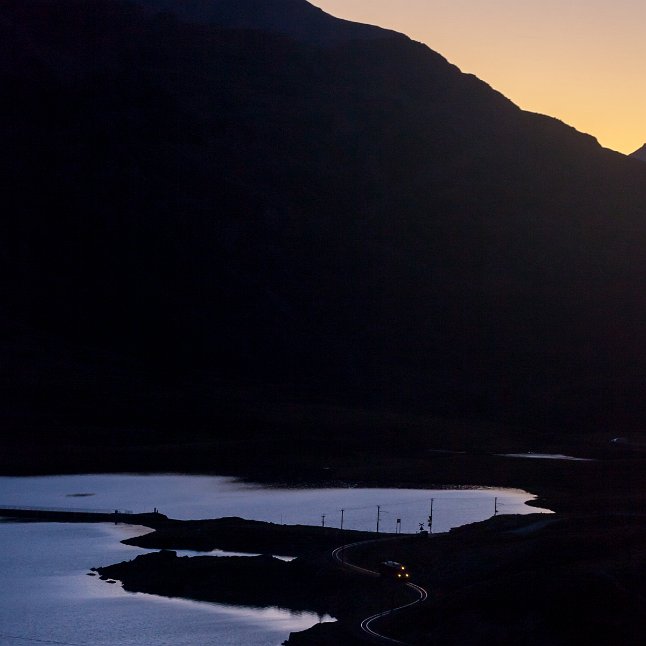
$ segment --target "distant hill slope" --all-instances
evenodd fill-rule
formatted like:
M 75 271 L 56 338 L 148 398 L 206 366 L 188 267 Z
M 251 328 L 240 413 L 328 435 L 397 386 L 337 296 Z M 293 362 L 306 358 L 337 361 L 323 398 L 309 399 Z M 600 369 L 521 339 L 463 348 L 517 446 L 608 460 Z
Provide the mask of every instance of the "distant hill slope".
M 29 411 L 64 428 L 67 419 L 102 418 L 110 403 L 94 408 L 91 402 L 117 400 L 121 418 L 157 419 L 163 390 L 172 380 L 178 414 L 201 414 L 195 392 L 181 398 L 196 373 L 204 382 L 204 416 L 218 410 L 221 384 L 253 384 L 253 392 L 285 392 L 304 401 L 317 400 L 585 428 L 646 422 L 641 377 L 645 368 L 646 167 L 600 147 L 594 139 L 548 117 L 524 112 L 475 77 L 466 75 L 424 46 L 399 35 L 334 20 L 303 1 L 266 1 L 261 15 L 253 2 L 157 3 L 176 14 L 150 12 L 151 1 L 7 0 L 0 5 L 0 83 L 11 100 L 0 104 L 0 158 L 4 220 L 0 249 L 4 311 L 17 340 L 9 343 L 13 366 L 25 352 L 30 369 L 3 374 L 6 393 L 13 393 L 4 413 L 18 427 Z M 38 335 L 76 347 L 69 365 L 51 366 L 62 350 L 47 350 L 39 363 Z M 51 403 L 53 386 L 70 395 L 63 409 Z M 208 19 L 193 20 L 193 9 Z
M 634 152 L 629 155 L 632 157 L 638 159 L 642 161 L 646 161 L 646 144 L 644 144 L 641 148 Z
M 188 22 L 231 29 L 252 29 L 268 31 L 285 35 L 296 39 L 318 44 L 339 42 L 347 40 L 363 40 L 388 37 L 406 38 L 400 34 L 389 30 L 335 18 L 309 3 L 302 0 L 134 0 L 135 3 L 145 8 L 152 13 L 166 12 Z

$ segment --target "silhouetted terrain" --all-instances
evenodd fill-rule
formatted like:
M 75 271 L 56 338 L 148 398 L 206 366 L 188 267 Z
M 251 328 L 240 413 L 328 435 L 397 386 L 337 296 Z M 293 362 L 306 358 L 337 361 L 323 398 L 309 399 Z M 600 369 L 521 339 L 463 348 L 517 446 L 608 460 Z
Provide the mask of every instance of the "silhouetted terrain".
M 190 23 L 214 26 L 230 29 L 248 29 L 268 31 L 311 43 L 328 44 L 352 40 L 382 39 L 386 37 L 406 38 L 401 34 L 373 26 L 347 21 L 333 17 L 308 2 L 299 0 L 134 0 L 136 4 L 145 8 L 151 15 L 164 12 Z
M 629 155 L 632 157 L 638 159 L 642 161 L 646 161 L 646 144 L 634 152 Z
M 171 444 L 186 439 L 272 438 L 277 444 L 319 449 L 308 428 L 363 434 L 383 411 L 408 416 L 418 443 L 424 435 L 414 416 L 453 416 L 570 431 L 635 432 L 646 420 L 642 378 L 645 370 L 646 166 L 600 147 L 595 140 L 551 118 L 524 112 L 475 77 L 466 75 L 425 46 L 388 31 L 335 20 L 301 0 L 170 2 L 102 0 L 7 0 L 0 5 L 0 80 L 7 100 L 0 103 L 0 155 L 3 214 L 0 266 L 3 278 L 0 347 L 3 425 L 18 456 L 44 441 L 56 446 L 43 460 L 84 461 L 80 443 L 130 447 Z M 369 412 L 355 425 L 356 410 Z
M 640 514 L 560 515 L 500 516 L 430 537 L 408 535 L 396 540 L 359 542 L 346 551 L 347 562 L 374 571 L 385 558 L 407 564 L 414 582 L 423 586 L 429 594 L 428 601 L 386 616 L 372 628 L 408 644 L 555 644 L 638 644 L 645 627 L 643 608 L 643 575 L 646 563 L 644 518 Z M 230 519 L 204 521 L 170 521 L 161 541 L 149 534 L 125 543 L 180 548 L 185 544 L 185 534 L 221 526 L 241 546 L 259 530 L 264 537 L 274 533 L 274 546 L 282 545 L 285 553 L 291 537 L 306 536 L 323 541 L 289 564 L 265 555 L 253 558 L 181 557 L 167 551 L 142 555 L 133 560 L 97 569 L 102 578 L 119 578 L 127 590 L 231 603 L 271 605 L 330 613 L 341 621 L 323 628 L 319 626 L 291 635 L 288 644 L 328 645 L 363 643 L 357 629 L 361 620 L 378 611 L 411 601 L 411 591 L 393 582 L 341 570 L 325 552 L 323 528 L 288 527 Z
M 434 536 L 426 547 L 419 541 L 402 542 L 389 550 L 389 556 L 410 565 L 415 581 L 428 589 L 430 601 L 393 617 L 388 633 L 410 644 L 477 645 L 522 643 L 532 645 L 581 643 L 602 645 L 619 644 L 630 646 L 639 642 L 645 626 L 643 610 L 643 576 L 645 564 L 643 516 L 611 514 L 571 517 L 501 516 L 453 530 L 448 534 Z M 374 563 L 385 547 L 374 544 L 359 547 L 364 551 L 364 565 Z M 305 638 L 292 643 L 316 644 Z

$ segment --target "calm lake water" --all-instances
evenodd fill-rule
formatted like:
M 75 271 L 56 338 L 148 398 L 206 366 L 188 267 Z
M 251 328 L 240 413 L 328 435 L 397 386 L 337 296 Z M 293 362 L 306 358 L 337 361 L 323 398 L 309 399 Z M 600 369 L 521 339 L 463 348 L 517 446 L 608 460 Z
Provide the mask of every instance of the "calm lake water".
M 562 454 L 552 454 L 529 452 L 524 453 L 518 453 L 500 454 L 500 457 L 535 459 L 558 460 L 572 461 L 587 462 L 594 461 L 593 459 L 576 457 Z
M 86 574 L 89 568 L 131 559 L 144 550 L 120 544 L 124 538 L 150 531 L 146 528 L 111 524 L 73 524 L 0 522 L 0 644 L 56 643 L 79 646 L 104 645 L 127 646 L 131 645 L 190 646 L 206 644 L 222 645 L 278 646 L 292 631 L 304 629 L 321 620 L 331 620 L 311 613 L 294 613 L 276 608 L 254 609 L 188 601 L 124 592 L 118 584 L 110 585 Z M 524 504 L 533 497 L 522 491 L 485 489 L 473 490 L 331 489 L 281 489 L 241 483 L 231 478 L 200 476 L 83 475 L 50 477 L 0 478 L 0 505 L 33 506 L 104 510 L 127 509 L 137 512 L 150 511 L 155 507 L 170 517 L 188 519 L 236 516 L 279 523 L 320 525 L 324 514 L 326 525 L 339 526 L 342 508 L 345 528 L 375 530 L 380 505 L 380 531 L 395 531 L 397 518 L 401 519 L 402 531 L 415 531 L 427 518 L 433 498 L 433 531 L 445 531 L 454 526 L 485 519 L 493 514 L 495 497 L 499 513 L 533 513 L 541 511 Z

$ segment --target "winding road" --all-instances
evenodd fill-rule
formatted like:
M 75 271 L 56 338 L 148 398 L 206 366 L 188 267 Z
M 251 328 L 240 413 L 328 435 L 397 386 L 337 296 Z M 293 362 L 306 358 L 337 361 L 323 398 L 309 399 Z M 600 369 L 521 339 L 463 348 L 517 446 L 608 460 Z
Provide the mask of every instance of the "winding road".
M 418 598 L 408 603 L 398 607 L 377 613 L 368 617 L 361 622 L 360 627 L 364 634 L 376 643 L 405 645 L 407 643 L 383 635 L 376 631 L 373 627 L 374 622 L 385 616 L 398 612 L 424 601 L 428 598 L 428 594 L 426 590 L 420 586 L 412 583 L 405 583 L 406 586 L 417 593 Z M 372 543 L 396 540 L 401 540 L 398 538 L 390 537 L 383 539 L 377 539 L 352 543 L 336 548 L 332 553 L 332 557 L 343 567 L 363 575 L 373 577 L 380 577 L 379 573 L 348 562 L 345 555 L 346 551 L 355 547 Z

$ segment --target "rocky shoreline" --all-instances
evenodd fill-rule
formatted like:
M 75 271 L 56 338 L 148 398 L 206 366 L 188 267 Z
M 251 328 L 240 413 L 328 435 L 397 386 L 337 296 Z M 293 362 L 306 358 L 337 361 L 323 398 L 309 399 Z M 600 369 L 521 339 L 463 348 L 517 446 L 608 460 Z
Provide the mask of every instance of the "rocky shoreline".
M 327 614 L 341 620 L 367 615 L 379 610 L 380 596 L 366 587 L 364 579 L 334 566 L 324 554 L 318 557 L 302 558 L 287 562 L 269 555 L 220 557 L 206 556 L 178 556 L 175 551 L 164 550 L 138 556 L 134 560 L 95 569 L 102 578 L 120 580 L 127 591 L 150 593 L 170 597 L 180 597 L 204 601 L 260 607 L 275 606 L 295 611 L 310 611 L 322 616 Z
M 633 453 L 613 453 L 588 462 L 513 459 L 485 453 L 434 452 L 361 464 L 339 460 L 327 462 L 325 469 L 303 468 L 302 477 L 290 480 L 291 484 L 326 484 L 344 482 L 386 486 L 424 486 L 456 483 L 523 487 L 539 495 L 538 504 L 558 511 L 553 516 L 501 516 L 422 541 L 409 540 L 385 545 L 367 543 L 347 553 L 351 561 L 368 568 L 385 559 L 402 560 L 412 569 L 414 581 L 429 590 L 429 601 L 392 618 L 383 627 L 384 632 L 411 644 L 441 643 L 450 646 L 524 643 L 528 646 L 574 643 L 634 646 L 646 630 L 646 525 L 643 456 Z M 297 609 L 305 607 L 339 619 L 290 636 L 289 646 L 343 646 L 361 642 L 356 630 L 363 617 L 389 606 L 383 592 L 371 579 L 339 570 L 328 554 L 337 546 L 371 539 L 371 532 L 351 534 L 334 528 L 287 526 L 232 518 L 181 522 L 155 513 L 139 518 L 131 515 L 119 520 L 149 526 L 153 531 L 126 542 L 149 549 L 210 551 L 216 549 L 264 555 L 256 558 L 177 557 L 162 553 L 105 569 L 100 574 L 121 581 L 127 589 L 166 595 L 263 606 L 276 605 Z M 251 463 L 236 474 L 266 482 L 279 482 L 279 471 L 260 471 Z M 86 517 L 50 516 L 41 520 L 88 522 Z M 282 563 L 268 555 L 299 556 L 293 563 Z M 110 515 L 93 519 L 102 522 L 115 519 Z
M 283 525 L 234 517 L 188 521 L 169 519 L 153 519 L 153 523 L 144 523 L 155 530 L 144 535 L 124 540 L 125 544 L 149 549 L 190 550 L 201 552 L 208 552 L 217 549 L 229 551 L 289 556 L 303 556 L 327 552 L 345 543 L 369 540 L 377 537 L 376 533 L 351 530 L 341 530 L 330 527 L 315 527 L 300 525 Z
M 206 601 L 262 607 L 275 606 L 295 611 L 307 611 L 334 617 L 337 621 L 329 625 L 318 625 L 291 639 L 309 641 L 315 633 L 315 639 L 331 644 L 348 645 L 356 643 L 357 626 L 362 618 L 379 611 L 395 600 L 408 601 L 412 592 L 391 581 L 359 576 L 335 562 L 330 554 L 334 548 L 347 543 L 367 544 L 385 535 L 367 532 L 318 527 L 280 525 L 236 518 L 194 521 L 162 520 L 154 531 L 122 542 L 161 551 L 141 555 L 130 561 L 93 569 L 104 581 L 121 581 L 125 590 Z M 178 556 L 175 549 L 198 550 L 226 549 L 262 553 L 257 556 Z M 419 541 L 415 535 L 400 535 L 396 542 Z M 298 557 L 288 561 L 273 557 L 274 553 Z
M 539 644 L 573 643 L 579 634 L 585 644 L 633 645 L 646 628 L 643 576 L 646 572 L 646 517 L 636 514 L 604 514 L 500 516 L 431 537 L 406 536 L 394 541 L 363 541 L 347 552 L 348 561 L 373 570 L 380 561 L 391 558 L 408 564 L 415 582 L 429 590 L 428 602 L 385 619 L 379 628 L 386 634 L 410 644 Z M 324 538 L 316 549 L 305 550 L 295 561 L 285 562 L 266 554 L 254 557 L 179 557 L 174 551 L 164 550 L 95 570 L 104 578 L 120 580 L 127 590 L 210 601 L 303 610 L 332 615 L 339 621 L 292 634 L 286 644 L 326 646 L 361 643 L 357 628 L 361 619 L 406 599 L 407 590 L 377 577 L 362 576 L 340 567 L 331 557 Z M 257 535 L 255 524 L 235 519 L 189 522 L 190 531 L 221 525 L 236 528 L 241 545 L 256 542 L 244 536 L 246 530 Z M 286 528 L 266 527 L 266 532 L 277 531 L 272 545 L 285 553 L 292 533 L 321 534 L 321 528 Z M 145 535 L 170 545 L 173 541 L 170 531 Z M 186 528 L 176 534 L 178 545 L 186 545 Z

